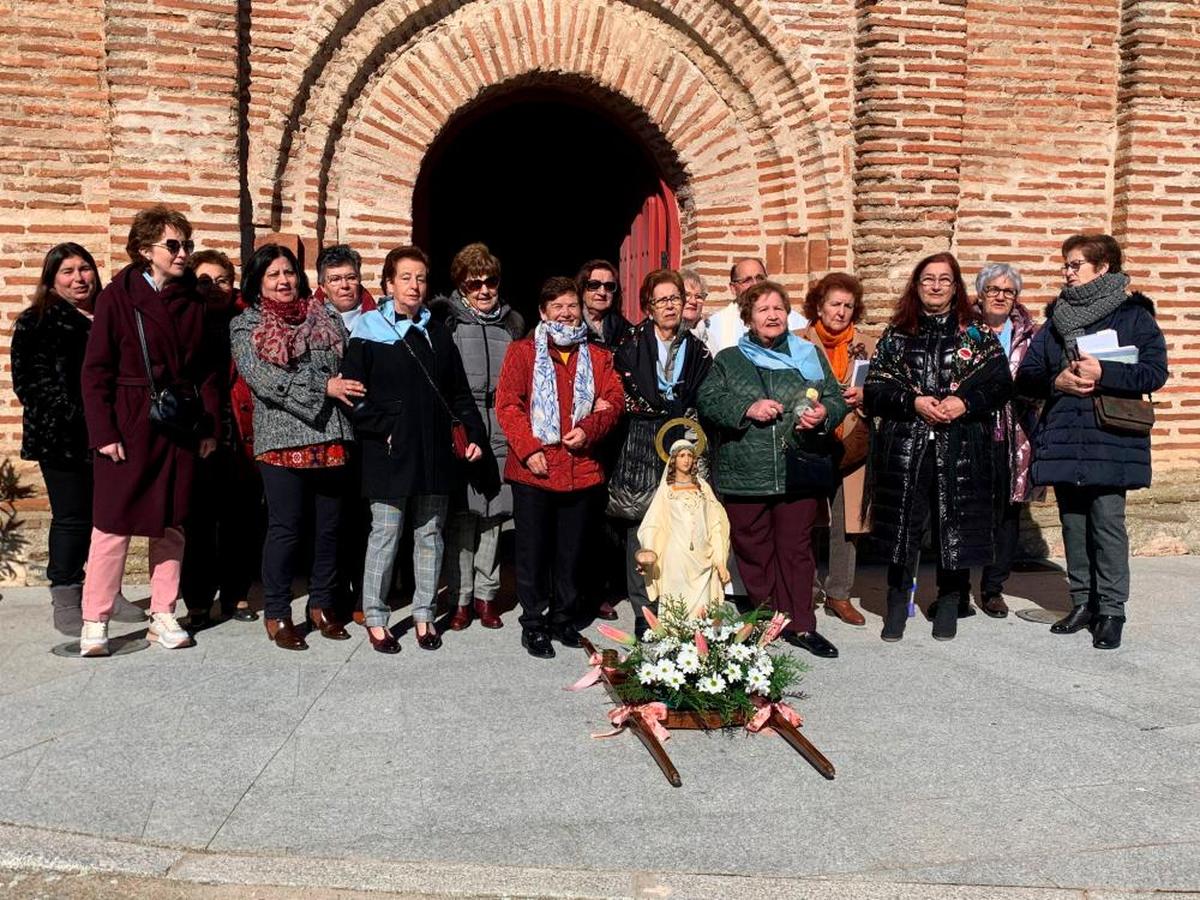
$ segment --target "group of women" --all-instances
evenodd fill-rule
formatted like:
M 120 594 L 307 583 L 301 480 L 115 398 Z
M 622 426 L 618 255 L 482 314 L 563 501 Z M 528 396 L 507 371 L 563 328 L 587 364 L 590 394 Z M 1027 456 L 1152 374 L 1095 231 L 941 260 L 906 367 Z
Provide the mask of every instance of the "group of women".
M 1167 379 L 1165 342 L 1147 297 L 1128 292 L 1120 248 L 1108 235 L 1074 236 L 1063 244 L 1065 285 L 1040 328 L 1021 301 L 1022 276 L 1007 263 L 984 266 L 970 296 L 954 256 L 939 252 L 918 262 L 878 342 L 862 332 L 863 288 L 849 273 L 827 274 L 804 297 L 805 329 L 791 327 L 791 298 L 778 282 L 757 280 L 736 301 L 746 334 L 714 355 L 704 338 L 703 281 L 696 273 L 659 270 L 646 275 L 639 296 L 643 321 L 631 325 L 616 311 L 617 267 L 592 259 L 575 279 L 550 278 L 541 289 L 533 330 L 500 298 L 501 264 L 481 243 L 463 248 L 451 265 L 454 292 L 428 300 L 429 261 L 419 247 L 398 247 L 386 255 L 376 300 L 361 288 L 358 255 L 343 247 L 321 258 L 315 294 L 291 250 L 268 243 L 245 263 L 239 296 L 230 260 L 212 251 L 194 252 L 190 223 L 179 213 L 158 205 L 136 215 L 126 246 L 130 261 L 104 289 L 88 250 L 67 242 L 49 251 L 34 302 L 17 320 L 12 339 L 13 382 L 24 409 L 22 456 L 40 463 L 52 507 L 48 573 L 56 628 L 78 636 L 84 657 L 109 653 L 107 622 L 144 616 L 119 594 L 131 536 L 150 538 L 150 638 L 169 648 L 187 646 L 219 594 L 223 616 L 254 620 L 246 594 L 260 561 L 266 634 L 281 649 L 304 650 L 312 633 L 343 641 L 353 616 L 381 654 L 399 652 L 389 601 L 402 534 L 412 530 L 412 627 L 419 648 L 438 650 L 437 595 L 443 577 L 455 607 L 448 628 L 501 627 L 499 545 L 506 520 L 515 524 L 515 571 L 523 644 L 534 657 L 554 656 L 553 642 L 580 647 L 579 625 L 590 618 L 581 595 L 582 561 L 607 520 L 624 533 L 624 582 L 640 628 L 657 594 L 639 560 L 639 529 L 663 476 L 663 442 L 673 425 L 687 432 L 688 471 L 711 482 L 728 521 L 733 557 L 711 560 L 713 597 L 737 574 L 750 601 L 787 614 L 786 640 L 820 657 L 838 653 L 816 627 L 814 585 L 822 585 L 826 613 L 857 627 L 866 620 L 851 602 L 858 538 L 869 531 L 889 555 L 882 639 L 901 640 L 910 611 L 924 531 L 930 525 L 937 568 L 932 636 L 950 640 L 970 607 L 970 568 L 983 568 L 978 605 L 991 617 L 1008 615 L 1002 591 L 1017 548 L 1021 506 L 1053 485 L 1062 522 L 1073 611 L 1051 629 L 1066 634 L 1090 626 L 1096 648 L 1119 647 L 1129 584 L 1124 494 L 1150 482 L 1148 429 L 1114 427 L 1101 398 L 1137 401 Z M 1132 354 L 1119 361 L 1091 356 L 1079 338 L 1109 329 Z M 304 574 L 308 586 L 304 625 L 293 621 L 293 582 Z M 819 580 L 813 534 L 829 527 L 828 566 Z M 174 615 L 181 595 L 191 613 L 190 631 Z

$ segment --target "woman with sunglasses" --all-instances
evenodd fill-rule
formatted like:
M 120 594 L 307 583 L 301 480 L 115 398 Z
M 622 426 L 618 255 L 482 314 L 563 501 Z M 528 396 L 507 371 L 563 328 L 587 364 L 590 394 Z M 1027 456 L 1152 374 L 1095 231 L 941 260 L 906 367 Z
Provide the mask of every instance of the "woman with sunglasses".
M 81 380 L 90 447 L 95 448 L 93 526 L 82 600 L 81 656 L 108 654 L 107 626 L 121 583 L 131 536 L 148 536 L 152 613 L 147 637 L 168 649 L 188 646 L 192 639 L 173 616 L 179 591 L 184 542 L 183 524 L 189 512 L 196 456 L 207 457 L 217 446 L 213 430 L 219 414 L 213 367 L 204 340 L 205 304 L 195 290 L 195 276 L 186 266 L 193 247 L 190 224 L 182 214 L 159 204 L 136 214 L 125 246 L 131 262 L 97 298 L 95 319 L 88 339 Z M 151 421 L 152 390 L 170 391 L 196 412 L 176 432 Z
M 498 544 L 503 523 L 513 512 L 511 488 L 498 477 L 507 459 L 507 441 L 496 414 L 495 395 L 500 370 L 509 345 L 524 336 L 525 324 L 520 314 L 502 301 L 500 293 L 501 262 L 481 243 L 472 243 L 461 249 L 451 262 L 450 275 L 457 288 L 447 297 L 436 297 L 430 304 L 431 315 L 448 329 L 461 356 L 469 388 L 481 415 L 487 437 L 482 460 L 473 464 L 459 463 L 459 477 L 455 480 L 450 498 L 443 565 L 448 591 L 458 602 L 449 626 L 454 631 L 466 629 L 476 613 L 486 629 L 503 627 L 495 599 L 500 588 Z
M 937 595 L 932 634 L 937 641 L 955 638 L 960 605 L 969 602 L 970 567 L 988 565 L 993 559 L 998 498 L 993 441 L 994 416 L 1012 393 L 1012 381 L 1001 343 L 978 319 L 954 256 L 943 251 L 922 259 L 914 268 L 889 324 L 875 347 L 863 392 L 866 416 L 879 419 L 872 432 L 869 495 L 873 537 L 890 549 L 887 601 L 882 640 L 895 643 L 903 637 L 926 521 L 930 520 L 937 559 Z

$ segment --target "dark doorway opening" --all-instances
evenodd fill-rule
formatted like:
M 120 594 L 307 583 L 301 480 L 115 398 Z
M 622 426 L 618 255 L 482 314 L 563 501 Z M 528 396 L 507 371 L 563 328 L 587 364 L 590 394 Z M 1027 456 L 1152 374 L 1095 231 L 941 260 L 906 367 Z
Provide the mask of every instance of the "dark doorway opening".
M 580 265 L 590 258 L 605 258 L 619 264 L 640 247 L 639 263 L 622 275 L 638 278 L 651 267 L 678 261 L 678 219 L 673 196 L 640 139 L 601 107 L 568 91 L 535 88 L 501 94 L 475 106 L 449 124 L 428 152 L 414 191 L 414 238 L 432 257 L 430 296 L 450 292 L 449 266 L 454 254 L 468 242 L 483 241 L 502 262 L 501 296 L 524 315 L 530 325 L 537 320 L 537 292 L 543 280 L 552 275 L 574 276 Z M 649 206 L 670 211 L 667 215 L 646 216 Z

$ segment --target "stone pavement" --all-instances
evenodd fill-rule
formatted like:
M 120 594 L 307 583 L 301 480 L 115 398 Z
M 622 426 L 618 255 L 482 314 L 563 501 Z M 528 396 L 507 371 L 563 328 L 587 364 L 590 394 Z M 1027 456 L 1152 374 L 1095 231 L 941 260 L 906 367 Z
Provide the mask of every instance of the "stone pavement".
M 806 658 L 804 732 L 838 767 L 837 780 L 827 783 L 777 737 L 676 732 L 667 745 L 685 784 L 671 789 L 633 735 L 593 741 L 609 706 L 599 687 L 575 695 L 561 690 L 585 669 L 581 650 L 539 662 L 522 652 L 514 614 L 502 630 L 451 633 L 438 653 L 422 652 L 408 633 L 396 658 L 373 653 L 358 627 L 346 643 L 313 638 L 308 653 L 281 652 L 267 642 L 260 624 L 228 622 L 199 634 L 196 648 L 91 660 L 55 657 L 45 589 L 3 589 L 0 604 L 0 824 L 0 869 L 94 870 L 194 882 L 391 891 L 416 895 L 956 897 L 1116 897 L 1144 891 L 1200 891 L 1200 557 L 1134 560 L 1134 597 L 1123 649 L 1095 652 L 1086 634 L 1059 636 L 1020 618 L 964 620 L 955 642 L 935 643 L 922 617 L 895 646 L 878 640 L 883 571 L 868 568 L 859 579 L 869 626 L 857 630 L 822 615 L 821 628 L 843 651 L 838 661 Z M 1062 572 L 1050 568 L 1014 574 L 1009 586 L 1013 609 L 1066 605 Z

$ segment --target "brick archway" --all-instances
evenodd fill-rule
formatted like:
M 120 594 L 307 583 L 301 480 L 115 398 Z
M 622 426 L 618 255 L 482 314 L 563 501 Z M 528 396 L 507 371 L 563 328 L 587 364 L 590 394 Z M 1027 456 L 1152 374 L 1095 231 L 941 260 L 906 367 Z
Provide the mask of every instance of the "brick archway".
M 760 21 L 728 2 L 702 16 L 683 1 L 653 7 L 586 0 L 567 8 L 526 0 L 493 0 L 487 3 L 408 3 L 396 9 L 357 3 L 339 19 L 340 41 L 315 75 L 311 68 L 300 81 L 303 103 L 290 133 L 285 119 L 277 157 L 250 161 L 257 222 L 282 230 L 355 241 L 371 258 L 381 245 L 406 235 L 411 225 L 411 191 L 424 153 L 455 112 L 498 84 L 570 78 L 624 114 L 655 155 L 676 168 L 686 262 L 718 275 L 735 255 L 780 252 L 786 238 L 814 235 L 833 240 L 835 258 L 849 253 L 843 205 L 834 201 L 846 188 L 843 161 L 822 136 L 823 109 L 812 82 L 799 85 Z

